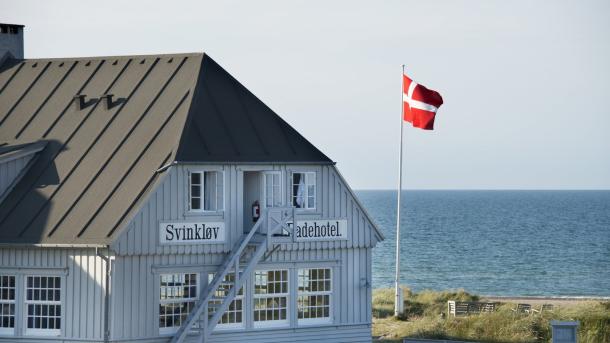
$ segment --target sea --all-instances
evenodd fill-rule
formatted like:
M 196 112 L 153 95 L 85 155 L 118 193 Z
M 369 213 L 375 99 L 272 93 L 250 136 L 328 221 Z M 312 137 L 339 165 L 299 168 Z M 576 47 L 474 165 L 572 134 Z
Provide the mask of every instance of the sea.
M 595 297 L 610 297 L 610 191 L 434 191 L 404 190 L 402 196 L 400 245 L 401 253 L 401 283 L 416 291 L 427 289 L 437 290 L 460 289 L 483 295 L 510 296 Z M 373 288 L 393 287 L 395 267 L 396 217 L 396 191 L 378 190 L 365 190 L 355 192 L 386 238 L 373 249 Z

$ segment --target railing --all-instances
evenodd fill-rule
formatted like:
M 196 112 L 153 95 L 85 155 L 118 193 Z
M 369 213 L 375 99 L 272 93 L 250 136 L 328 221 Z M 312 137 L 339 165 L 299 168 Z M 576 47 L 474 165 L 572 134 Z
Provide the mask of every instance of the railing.
M 281 230 L 285 230 L 294 239 L 293 225 L 289 224 L 295 221 L 295 210 L 292 206 L 283 208 L 269 208 L 261 210 L 261 217 L 243 239 L 236 244 L 218 270 L 213 279 L 203 293 L 207 295 L 198 303 L 171 340 L 172 343 L 181 343 L 192 328 L 199 332 L 201 342 L 205 341 L 241 288 L 265 252 L 273 248 L 274 241 L 281 241 L 280 237 L 274 236 Z M 225 280 L 226 276 L 234 271 L 233 286 L 223 299 L 218 299 L 215 295 Z M 248 244 L 256 244 L 256 249 L 240 275 L 240 260 Z M 263 234 L 264 240 L 255 242 L 253 238 L 257 232 Z M 215 305 L 215 310 L 213 314 L 207 313 L 211 302 Z M 193 328 L 196 323 L 200 324 Z
M 266 230 L 267 238 L 267 248 L 268 250 L 272 248 L 274 234 L 275 236 L 279 230 L 286 230 L 294 242 L 294 225 L 290 225 L 292 221 L 293 224 L 295 220 L 295 207 L 275 207 L 273 208 L 266 208 L 266 220 L 267 226 Z

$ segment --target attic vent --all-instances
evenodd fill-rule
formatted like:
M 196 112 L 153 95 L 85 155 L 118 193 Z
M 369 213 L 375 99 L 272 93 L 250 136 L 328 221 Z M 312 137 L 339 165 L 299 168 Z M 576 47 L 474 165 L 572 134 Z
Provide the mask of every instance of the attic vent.
M 112 98 L 113 98 L 113 94 L 105 94 L 101 96 L 101 99 L 103 99 L 105 109 L 108 110 L 112 108 L 113 107 L 113 103 Z
M 90 66 L 91 65 L 91 61 L 89 61 L 84 65 L 86 66 Z
M 144 59 L 140 61 L 140 64 L 143 64 L 147 61 Z
M 116 60 L 111 64 L 113 65 L 117 65 L 118 64 L 118 60 Z
M 63 67 L 64 66 L 64 62 L 61 62 L 59 65 L 59 67 Z
M 170 58 L 167 63 L 172 63 L 173 62 L 173 58 Z
M 85 108 L 87 104 L 85 100 L 86 96 L 87 95 L 80 94 L 75 96 L 74 95 L 73 101 L 74 99 L 75 106 L 77 111 L 81 110 Z
M 33 64 L 32 67 L 33 68 L 37 67 L 37 62 Z

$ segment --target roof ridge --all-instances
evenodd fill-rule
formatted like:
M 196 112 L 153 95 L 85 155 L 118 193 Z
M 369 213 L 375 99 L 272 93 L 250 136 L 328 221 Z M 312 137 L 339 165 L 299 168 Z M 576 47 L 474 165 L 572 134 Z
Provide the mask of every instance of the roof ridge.
M 21 59 L 24 61 L 62 61 L 85 60 L 101 60 L 110 59 L 117 58 L 115 59 L 136 58 L 152 58 L 175 57 L 181 57 L 202 56 L 206 54 L 203 52 L 189 52 L 185 53 L 173 53 L 151 54 L 122 55 L 93 56 L 85 56 L 63 57 L 51 57 L 29 58 Z

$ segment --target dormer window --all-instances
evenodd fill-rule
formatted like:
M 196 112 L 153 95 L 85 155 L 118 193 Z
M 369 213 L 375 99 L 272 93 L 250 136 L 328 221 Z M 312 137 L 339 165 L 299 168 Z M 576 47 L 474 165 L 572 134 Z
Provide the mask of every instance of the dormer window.
M 193 171 L 189 173 L 189 209 L 192 211 L 206 211 L 215 212 L 224 210 L 224 176 L 222 172 L 218 171 Z

